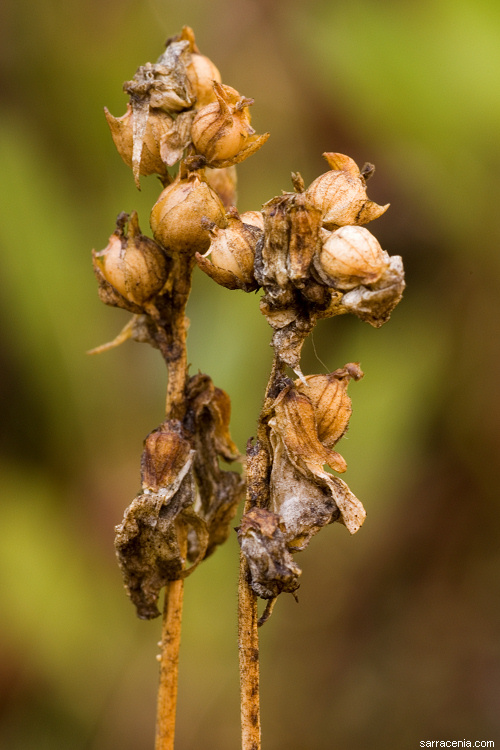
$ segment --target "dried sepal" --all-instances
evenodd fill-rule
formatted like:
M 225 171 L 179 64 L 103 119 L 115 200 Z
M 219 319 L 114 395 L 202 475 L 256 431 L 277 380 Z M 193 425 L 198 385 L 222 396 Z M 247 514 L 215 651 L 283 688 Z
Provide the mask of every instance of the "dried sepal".
M 210 254 L 210 260 L 198 253 L 195 257 L 200 268 L 218 283 L 230 289 L 242 289 L 246 291 L 254 291 L 258 286 L 254 276 L 254 262 L 257 243 L 262 240 L 263 232 L 259 228 L 245 223 L 240 219 L 237 210 L 233 208 L 226 216 L 227 220 L 227 226 L 222 228 L 212 223 L 202 219 L 202 223 L 208 230 L 211 237 L 211 243 L 206 255 Z
M 239 543 L 243 554 L 247 561 L 249 569 L 251 586 L 257 595 L 265 599 L 273 599 L 281 593 L 294 593 L 299 587 L 298 579 L 301 574 L 301 570 L 294 561 L 281 528 L 281 520 L 280 516 L 267 510 L 259 508 L 253 508 L 242 517 L 240 525 L 237 530 Z
M 213 88 L 216 101 L 209 104 L 198 110 L 193 122 L 191 133 L 192 140 L 197 152 L 206 158 L 208 166 L 218 168 L 227 167 L 241 162 L 260 148 L 269 137 L 269 133 L 260 136 L 256 135 L 250 124 L 249 106 L 253 104 L 253 100 L 239 95 L 233 88 L 214 81 Z
M 190 171 L 182 165 L 175 180 L 162 191 L 151 212 L 150 223 L 155 239 L 173 253 L 188 253 L 194 256 L 196 252 L 205 253 L 210 244 L 210 236 L 208 230 L 202 226 L 202 219 L 205 218 L 217 225 L 224 226 L 226 222 L 224 207 L 218 195 L 204 179 L 203 169 Z
M 134 313 L 143 313 L 143 306 L 159 294 L 167 281 L 170 263 L 163 250 L 156 242 L 141 233 L 136 212 L 129 214 L 123 213 L 118 216 L 115 231 L 110 237 L 107 247 L 101 251 L 92 253 L 94 271 L 99 283 L 99 296 L 105 304 L 124 308 Z
M 338 290 L 347 291 L 361 285 L 371 285 L 378 281 L 389 266 L 389 256 L 382 248 L 374 236 L 365 227 L 353 226 L 345 226 L 331 233 L 323 241 L 321 249 L 317 257 L 315 267 L 322 281 Z
M 326 228 L 333 229 L 348 225 L 362 225 L 382 215 L 390 205 L 380 206 L 367 198 L 365 179 L 354 161 L 349 157 L 342 154 L 332 153 L 323 154 L 331 169 L 314 180 L 308 188 L 306 192 L 312 203 L 321 210 L 323 223 Z
M 368 286 L 361 285 L 347 292 L 341 300 L 340 311 L 352 313 L 362 320 L 377 328 L 381 326 L 388 321 L 393 310 L 401 300 L 405 285 L 403 264 L 401 256 L 390 256 L 388 266 L 378 281 Z

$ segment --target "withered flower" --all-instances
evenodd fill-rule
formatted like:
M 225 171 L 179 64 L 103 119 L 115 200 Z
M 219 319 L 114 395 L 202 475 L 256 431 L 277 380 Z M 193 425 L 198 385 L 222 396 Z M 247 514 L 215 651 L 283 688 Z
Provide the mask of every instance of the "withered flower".
M 281 527 L 282 522 L 280 516 L 270 511 L 259 508 L 253 508 L 242 517 L 240 525 L 237 529 L 240 547 L 248 562 L 249 566 L 252 588 L 262 599 L 271 599 L 276 597 L 281 593 L 294 593 L 299 587 L 298 579 L 301 574 L 301 570 L 296 564 L 287 546 L 287 542 Z
M 174 181 L 164 189 L 153 207 L 150 218 L 150 223 L 155 239 L 172 252 L 193 254 L 196 252 L 205 253 L 210 244 L 210 236 L 208 230 L 201 225 L 203 216 L 218 226 L 224 226 L 226 222 L 224 207 L 218 195 L 204 179 L 203 170 L 189 171 L 182 162 L 178 175 Z
M 135 313 L 140 313 L 145 304 L 159 294 L 166 282 L 170 263 L 162 249 L 155 241 L 141 234 L 136 211 L 130 214 L 122 213 L 117 219 L 115 232 L 110 236 L 108 246 L 100 252 L 93 251 L 93 262 L 94 270 L 99 282 L 99 295 L 102 301 L 109 305 L 121 307 Z M 128 231 L 124 228 L 128 225 Z
M 201 108 L 197 113 L 194 119 L 191 132 L 192 141 L 197 151 L 205 157 L 210 167 L 225 167 L 239 163 L 258 150 L 269 137 L 269 132 L 258 137 L 250 124 L 250 115 L 248 107 L 252 104 L 254 100 L 241 96 L 235 89 L 214 81 L 213 88 L 216 101 Z
M 306 192 L 312 203 L 321 210 L 323 225 L 330 230 L 347 225 L 361 225 L 379 217 L 386 211 L 390 204 L 381 207 L 367 198 L 365 177 L 356 164 L 350 157 L 336 153 L 323 153 L 331 169 L 313 181 Z
M 228 462 L 238 461 L 241 457 L 229 434 L 230 400 L 225 392 L 215 387 L 209 376 L 199 374 L 189 379 L 186 389 L 186 414 L 183 421 L 169 419 L 146 437 L 141 464 L 142 490 L 126 510 L 123 521 L 116 529 L 115 545 L 127 592 L 135 606 L 139 617 L 149 619 L 158 615 L 157 602 L 161 588 L 169 581 L 185 577 L 220 544 L 228 538 L 231 522 L 244 493 L 244 479 L 237 472 L 221 470 L 218 458 Z M 182 539 L 187 540 L 187 558 L 191 564 L 186 570 Z
M 350 379 L 360 380 L 362 372 L 356 363 L 351 363 L 328 375 L 310 376 L 283 389 L 272 406 L 273 415 L 269 421 L 271 446 L 273 451 L 271 479 L 271 510 L 279 514 L 284 523 L 286 540 L 290 549 L 304 549 L 313 535 L 323 526 L 335 520 L 341 521 L 354 534 L 366 518 L 363 507 L 344 482 L 323 469 L 326 464 L 337 472 L 345 472 L 346 465 L 342 456 L 332 449 L 346 431 L 351 413 L 351 402 L 346 390 Z
M 195 568 L 184 569 L 185 561 L 181 552 L 181 537 L 193 529 L 199 538 L 200 555 L 195 564 L 202 559 L 208 540 L 208 532 L 202 521 L 196 517 L 191 508 L 195 500 L 196 492 L 193 470 L 194 451 L 184 436 L 179 422 L 172 420 L 162 425 L 146 439 L 142 463 L 143 471 L 143 490 L 126 509 L 122 523 L 116 527 L 115 548 L 127 591 L 141 619 L 152 619 L 160 614 L 157 605 L 160 590 L 170 581 L 184 577 Z
M 257 286 L 254 275 L 254 263 L 256 246 L 263 236 L 263 231 L 257 227 L 243 222 L 235 208 L 226 213 L 227 226 L 223 228 L 205 220 L 203 224 L 207 227 L 211 236 L 211 243 L 206 255 L 210 254 L 210 259 L 197 253 L 196 258 L 199 267 L 219 284 L 230 289 L 243 289 L 247 291 L 255 290 Z
M 377 281 L 369 285 L 361 285 L 345 293 L 339 306 L 339 313 L 352 313 L 362 320 L 377 328 L 389 320 L 391 313 L 401 299 L 405 286 L 405 281 L 403 264 L 401 256 L 390 256 L 387 267 Z
M 362 284 L 373 284 L 379 280 L 389 265 L 389 256 L 382 248 L 374 236 L 365 227 L 353 226 L 345 226 L 328 234 L 317 257 L 316 269 L 325 283 L 339 290 L 347 291 Z

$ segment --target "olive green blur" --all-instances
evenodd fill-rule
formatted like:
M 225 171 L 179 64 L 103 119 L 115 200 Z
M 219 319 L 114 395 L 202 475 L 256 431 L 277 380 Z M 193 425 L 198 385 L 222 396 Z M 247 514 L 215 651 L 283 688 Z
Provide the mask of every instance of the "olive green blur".
M 500 567 L 498 475 L 500 468 L 500 236 L 498 218 L 500 155 L 500 4 L 495 0 L 309 0 L 147 0 L 6 0 L 0 15 L 0 193 L 0 385 L 1 429 L 0 584 L 0 746 L 13 750 L 147 750 L 153 747 L 160 621 L 140 622 L 124 592 L 113 549 L 114 527 L 139 488 L 142 440 L 163 418 L 166 372 L 158 351 L 134 342 L 92 358 L 85 352 L 113 338 L 129 320 L 129 313 L 100 304 L 90 251 L 105 248 L 119 212 L 137 210 L 142 231 L 149 234 L 149 213 L 162 188 L 156 177 L 141 178 L 141 193 L 113 145 L 102 108 L 122 116 L 128 100 L 121 87 L 144 62 L 157 60 L 167 38 L 192 25 L 201 51 L 215 61 L 225 82 L 254 100 L 251 123 L 258 133 L 272 132 L 267 144 L 238 167 L 240 212 L 257 208 L 291 186 L 290 171 L 299 171 L 307 184 L 328 168 L 321 152 L 336 151 L 376 165 L 367 196 L 390 210 L 368 226 L 389 254 L 404 256 L 408 289 L 389 322 L 379 331 L 353 317 L 320 321 L 303 354 L 304 373 L 322 373 L 359 360 L 366 377 L 349 387 L 354 411 L 348 435 L 336 446 L 349 463 L 345 479 L 367 509 L 366 525 L 353 537 L 338 523 L 324 529 L 296 559 L 303 570 L 298 603 L 284 594 L 261 632 L 263 746 L 271 750 L 411 750 L 427 739 L 500 740 Z M 236 627 L 237 543 L 236 534 L 186 582 L 176 746 L 180 750 L 234 750 L 240 745 Z M 254 432 L 271 361 L 270 330 L 259 310 L 259 294 L 225 290 L 197 271 L 188 312 L 191 323 L 188 346 L 191 373 L 206 372 L 232 397 L 232 435 L 242 451 Z

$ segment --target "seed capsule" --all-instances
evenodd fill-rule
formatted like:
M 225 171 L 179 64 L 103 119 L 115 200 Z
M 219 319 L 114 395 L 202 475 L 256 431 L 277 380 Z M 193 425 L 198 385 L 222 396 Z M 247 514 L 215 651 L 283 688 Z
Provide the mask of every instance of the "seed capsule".
M 184 26 L 180 34 L 177 38 L 178 41 L 185 40 L 189 41 L 189 47 L 191 54 L 191 62 L 187 65 L 186 72 L 196 97 L 196 108 L 198 109 L 214 101 L 215 97 L 213 86 L 214 81 L 221 83 L 221 76 L 219 71 L 213 62 L 207 57 L 201 54 L 195 40 L 195 36 L 193 30 L 188 26 Z
M 240 218 L 243 223 L 251 225 L 256 227 L 264 231 L 264 219 L 263 215 L 261 211 L 247 211 L 240 215 Z
M 204 216 L 217 225 L 223 226 L 225 222 L 225 212 L 224 207 L 219 197 L 206 182 L 198 171 L 187 173 L 181 168 L 175 181 L 166 187 L 160 195 L 151 212 L 150 223 L 155 239 L 164 246 L 175 252 L 204 253 L 210 245 L 210 236 L 207 229 L 203 227 L 201 221 Z
M 240 96 L 237 91 L 228 86 L 214 82 L 213 87 L 216 101 L 201 108 L 194 119 L 191 134 L 193 143 L 197 151 L 205 157 L 209 166 L 214 167 L 223 167 L 238 163 L 242 161 L 261 147 L 270 135 L 257 136 L 250 124 L 250 115 L 248 107 L 253 104 L 253 100 Z
M 144 176 L 154 174 L 164 177 L 168 174 L 167 165 L 163 160 L 160 151 L 161 143 L 170 137 L 175 121 L 168 114 L 160 110 L 150 110 L 147 119 L 137 173 Z M 114 143 L 121 157 L 127 166 L 133 168 L 133 151 L 134 115 L 131 105 L 127 104 L 127 112 L 119 118 L 114 117 L 105 107 L 105 114 Z
M 313 181 L 306 192 L 312 203 L 321 210 L 323 217 L 323 226 L 329 229 L 335 229 L 342 226 L 351 225 L 362 225 L 382 215 L 390 205 L 380 206 L 367 198 L 365 180 L 355 162 L 350 157 L 334 153 L 323 154 L 331 167 L 330 171 L 323 174 Z
M 93 253 L 94 268 L 100 281 L 104 281 L 104 286 L 108 285 L 125 300 L 140 307 L 153 298 L 161 291 L 167 279 L 167 260 L 161 248 L 151 239 L 141 234 L 136 211 L 129 216 L 123 213 L 118 217 L 116 230 L 111 236 L 107 247 L 103 251 Z M 104 301 L 113 304 L 117 304 L 107 297 Z M 128 234 L 125 233 L 125 225 L 128 221 Z M 110 289 L 104 288 L 105 293 L 110 293 Z M 126 306 L 119 303 L 118 297 L 118 306 Z
M 227 216 L 227 227 L 221 228 L 213 224 L 209 228 L 211 237 L 210 254 L 210 262 L 205 258 L 197 257 L 198 265 L 215 280 L 222 285 L 232 289 L 243 288 L 248 291 L 257 288 L 253 272 L 256 246 L 263 232 L 258 228 L 244 223 L 234 208 Z
M 206 168 L 205 175 L 206 180 L 219 196 L 226 209 L 227 210 L 236 205 L 237 201 L 237 177 L 236 166 L 232 166 L 219 169 L 213 168 Z
M 342 290 L 349 290 L 361 285 L 372 284 L 379 280 L 389 264 L 389 256 L 382 248 L 374 236 L 366 228 L 355 226 L 345 226 L 331 233 L 322 246 L 319 256 L 319 261 L 315 265 L 318 272 L 323 281 L 334 288 Z

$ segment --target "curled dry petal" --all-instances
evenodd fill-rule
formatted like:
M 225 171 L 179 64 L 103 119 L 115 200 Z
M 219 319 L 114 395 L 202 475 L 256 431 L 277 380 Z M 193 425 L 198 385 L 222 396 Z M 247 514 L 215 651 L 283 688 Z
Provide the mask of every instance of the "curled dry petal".
M 231 522 L 244 495 L 245 483 L 243 477 L 236 472 L 221 470 L 219 463 L 219 457 L 228 463 L 242 459 L 240 453 L 230 437 L 229 426 L 231 406 L 229 396 L 221 389 L 215 387 L 211 379 L 207 375 L 199 374 L 189 379 L 186 390 L 187 408 L 184 426 L 196 451 L 194 462 L 194 471 L 198 487 L 198 496 L 194 510 L 207 526 L 209 537 L 205 556 L 210 555 L 216 546 L 224 542 L 229 534 Z M 189 554 L 190 559 L 199 555 L 197 536 L 190 537 Z
M 350 290 L 362 284 L 366 285 L 375 283 L 380 279 L 389 264 L 389 256 L 382 248 L 374 236 L 365 227 L 353 226 L 345 226 L 332 232 L 323 243 L 316 267 L 323 281 L 339 290 Z
M 365 180 L 354 161 L 345 155 L 325 152 L 324 156 L 331 167 L 330 171 L 320 176 L 313 181 L 306 192 L 313 204 L 322 211 L 323 224 L 326 228 L 333 229 L 347 225 L 362 225 L 382 215 L 390 205 L 380 206 L 367 198 Z
M 283 592 L 293 593 L 298 589 L 299 585 L 298 579 L 301 574 L 301 570 L 294 561 L 288 549 L 285 537 L 280 527 L 281 521 L 280 516 L 265 509 L 253 508 L 243 516 L 240 525 L 237 530 L 239 543 L 243 554 L 247 560 L 250 572 L 251 586 L 257 595 L 265 599 L 271 599 Z

